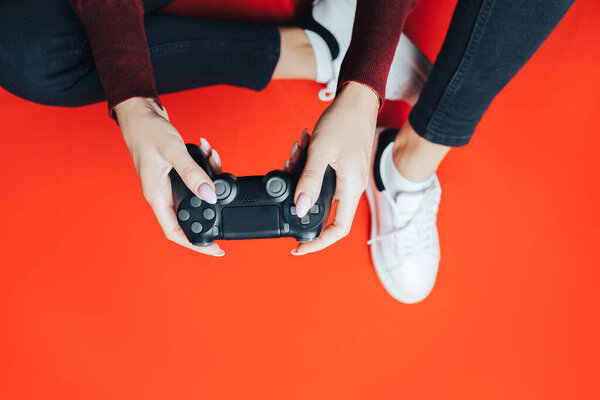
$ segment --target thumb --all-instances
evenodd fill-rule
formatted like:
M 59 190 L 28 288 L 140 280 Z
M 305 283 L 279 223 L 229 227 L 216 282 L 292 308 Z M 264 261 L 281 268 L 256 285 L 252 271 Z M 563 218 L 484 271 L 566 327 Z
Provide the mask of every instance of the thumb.
M 213 183 L 209 176 L 206 173 L 194 160 L 189 154 L 184 146 L 182 146 L 181 150 L 176 154 L 166 157 L 168 162 L 172 165 L 185 184 L 195 195 L 211 204 L 216 203 L 217 199 Z
M 328 165 L 328 159 L 325 154 L 312 151 L 309 146 L 309 149 L 306 163 L 297 185 L 295 196 L 296 212 L 298 217 L 302 217 L 306 215 L 311 207 L 313 206 L 319 196 L 323 180 L 324 174 Z

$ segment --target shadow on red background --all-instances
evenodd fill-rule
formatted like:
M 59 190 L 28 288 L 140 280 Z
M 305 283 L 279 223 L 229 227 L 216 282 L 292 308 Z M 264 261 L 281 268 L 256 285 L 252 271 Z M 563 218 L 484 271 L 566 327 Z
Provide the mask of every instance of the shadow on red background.
M 216 260 L 198 255 L 166 241 L 142 197 L 136 175 L 116 126 L 106 116 L 105 103 L 73 110 L 38 106 L 0 91 L 3 146 L 0 221 L 0 399 L 465 399 L 600 398 L 596 378 L 600 265 L 597 254 L 600 232 L 599 147 L 600 29 L 597 24 L 598 2 L 579 1 L 541 49 L 493 103 L 469 146 L 452 152 L 438 173 L 444 190 L 439 219 L 443 258 L 437 286 L 427 301 L 411 306 L 399 304 L 385 294 L 372 269 L 366 244 L 369 220 L 365 200 L 359 207 L 351 236 L 324 252 L 300 258 L 289 256 L 293 241 L 226 242 L 227 257 Z M 262 93 L 227 87 L 206 88 L 162 97 L 175 124 L 189 142 L 205 135 L 220 152 L 226 169 L 236 174 L 262 173 L 282 165 L 303 127 L 312 127 L 325 105 L 317 100 L 318 85 L 305 82 L 274 82 Z M 294 0 L 210 1 L 199 7 L 190 0 L 176 2 L 170 12 L 290 23 L 299 8 Z M 454 3 L 449 0 L 422 0 L 406 28 L 431 59 L 438 52 Z M 382 123 L 399 127 L 407 109 L 389 103 L 381 116 Z

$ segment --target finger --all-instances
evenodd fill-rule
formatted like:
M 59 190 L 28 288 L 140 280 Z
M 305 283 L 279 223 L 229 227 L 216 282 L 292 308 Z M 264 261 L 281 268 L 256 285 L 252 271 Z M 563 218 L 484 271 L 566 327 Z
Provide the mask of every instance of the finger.
M 208 159 L 209 165 L 211 169 L 214 173 L 218 174 L 222 172 L 221 162 L 220 157 L 216 150 L 212 148 L 209 142 L 203 137 L 201 137 L 200 140 L 201 145 L 200 146 L 201 150 Z
M 214 188 L 213 182 L 206 173 L 193 159 L 187 151 L 185 145 L 179 144 L 168 146 L 163 155 L 167 162 L 171 164 L 186 185 L 195 195 L 211 204 L 215 204 L 217 200 L 216 194 Z
M 307 159 L 303 170 L 297 185 L 295 196 L 295 201 L 297 216 L 301 218 L 306 215 L 308 211 L 314 204 L 320 193 L 324 174 L 329 162 L 329 156 L 324 152 L 322 148 L 316 148 L 313 146 L 309 146 L 308 149 Z
M 300 144 L 301 145 L 299 145 L 302 150 L 305 151 L 307 150 L 310 142 L 310 136 L 308 133 L 307 129 L 304 129 L 301 135 Z
M 310 141 L 310 136 L 305 128 L 301 135 L 300 141 L 295 143 L 292 149 L 290 157 L 284 164 L 284 170 L 292 174 L 296 173 L 297 169 L 304 160 L 304 157 L 307 151 Z
M 310 242 L 304 243 L 300 243 L 296 249 L 291 252 L 295 255 L 301 255 L 314 252 L 319 251 L 331 245 L 349 234 L 351 229 L 352 223 L 362 192 L 341 189 L 339 195 L 336 192 L 336 195 L 339 199 L 336 209 L 336 214 L 334 222 L 326 227 L 318 238 Z
M 299 145 L 299 142 L 295 142 L 290 155 L 290 164 L 294 170 L 295 169 L 298 168 L 301 158 L 303 152 Z
M 293 147 L 291 151 L 290 158 L 286 161 L 286 165 L 284 169 L 285 169 L 291 174 L 296 174 L 300 172 L 299 169 L 301 165 L 304 158 L 304 153 L 300 147 L 299 142 L 295 142 Z
M 206 156 L 209 156 L 211 151 L 211 146 L 207 140 L 203 137 L 201 137 L 200 140 L 200 147 Z
M 195 246 L 191 244 L 180 227 L 177 222 L 171 195 L 169 191 L 166 193 L 157 193 L 157 195 L 149 199 L 150 205 L 159 223 L 162 228 L 166 238 L 180 245 L 200 253 L 219 257 L 226 254 L 216 243 L 209 246 Z
M 211 169 L 214 173 L 218 174 L 222 172 L 221 160 L 219 155 L 217 151 L 213 148 L 210 153 L 209 162 Z
M 290 154 L 290 159 L 292 159 L 297 156 L 298 153 L 300 148 L 299 146 L 299 142 L 297 140 L 293 145 Z

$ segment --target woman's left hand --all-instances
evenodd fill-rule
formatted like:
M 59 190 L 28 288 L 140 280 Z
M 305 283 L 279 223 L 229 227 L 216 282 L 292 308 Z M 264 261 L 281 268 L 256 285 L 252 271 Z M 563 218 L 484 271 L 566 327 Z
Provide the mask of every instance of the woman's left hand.
M 296 212 L 299 217 L 303 217 L 314 204 L 319 196 L 325 171 L 329 164 L 336 172 L 336 189 L 333 201 L 338 201 L 334 222 L 324 229 L 319 238 L 307 243 L 301 243 L 291 253 L 301 255 L 321 250 L 331 245 L 348 234 L 361 196 L 366 187 L 370 171 L 372 149 L 379 105 L 379 99 L 375 92 L 368 87 L 355 82 L 349 82 L 332 104 L 328 107 L 317 122 L 312 137 L 304 133 L 299 145 L 295 144 L 287 168 L 294 168 L 299 158 L 300 151 L 307 151 L 307 160 L 297 186 L 295 196 Z

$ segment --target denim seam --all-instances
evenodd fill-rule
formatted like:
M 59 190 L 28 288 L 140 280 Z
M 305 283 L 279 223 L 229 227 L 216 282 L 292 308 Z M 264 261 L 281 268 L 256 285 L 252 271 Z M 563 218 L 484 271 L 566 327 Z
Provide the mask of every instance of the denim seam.
M 217 39 L 203 39 L 201 40 L 190 40 L 174 42 L 164 43 L 157 45 L 149 47 L 149 51 L 151 55 L 160 56 L 165 55 L 169 55 L 168 52 L 175 50 L 183 50 L 192 48 L 197 47 L 205 47 L 214 48 L 219 47 L 225 43 L 229 40 Z M 250 41 L 246 42 L 237 42 L 242 43 L 254 44 L 255 42 Z
M 470 39 L 464 54 L 453 77 L 452 77 L 426 127 L 426 132 L 433 131 L 427 135 L 444 137 L 450 136 L 440 133 L 443 129 L 443 121 L 446 115 L 446 110 L 451 106 L 451 100 L 464 81 L 464 77 L 472 62 L 473 55 L 479 47 L 480 42 L 485 30 L 490 12 L 496 0 L 484 0 L 475 23 Z

